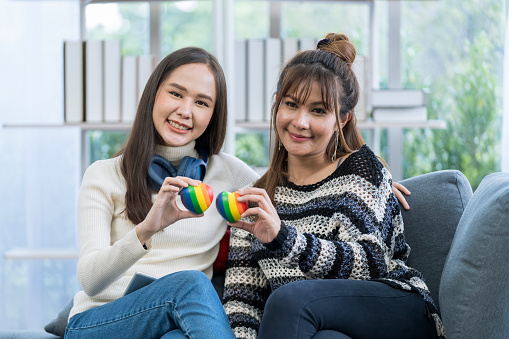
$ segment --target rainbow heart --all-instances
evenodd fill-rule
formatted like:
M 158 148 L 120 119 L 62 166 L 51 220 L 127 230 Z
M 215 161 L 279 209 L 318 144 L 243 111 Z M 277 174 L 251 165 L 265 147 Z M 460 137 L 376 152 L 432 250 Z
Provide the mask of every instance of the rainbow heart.
M 220 192 L 216 198 L 216 207 L 219 212 L 223 218 L 230 222 L 235 222 L 241 219 L 241 214 L 245 212 L 248 208 L 248 202 L 238 202 L 237 199 L 240 196 L 238 192 L 231 193 L 229 192 Z
M 191 186 L 190 184 L 187 188 L 183 188 L 179 193 L 182 202 L 185 207 L 190 211 L 196 214 L 200 214 L 207 210 L 212 203 L 213 197 L 213 190 L 208 184 L 200 183 L 196 186 Z

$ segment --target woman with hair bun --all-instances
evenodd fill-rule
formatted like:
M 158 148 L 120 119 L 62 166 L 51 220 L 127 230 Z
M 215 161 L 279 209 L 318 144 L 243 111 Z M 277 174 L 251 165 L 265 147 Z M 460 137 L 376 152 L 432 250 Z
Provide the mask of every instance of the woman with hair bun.
M 271 121 L 275 136 L 273 155 L 269 169 L 253 186 L 239 191 L 239 202 L 250 202 L 250 207 L 238 222 L 232 223 L 230 247 L 223 304 L 237 338 L 444 338 L 440 317 L 421 274 L 406 264 L 410 248 L 405 241 L 402 215 L 393 189 L 391 174 L 363 140 L 356 125 L 355 108 L 359 97 L 359 85 L 351 67 L 356 55 L 355 48 L 346 35 L 331 33 L 318 43 L 317 49 L 299 52 L 282 69 L 277 86 Z

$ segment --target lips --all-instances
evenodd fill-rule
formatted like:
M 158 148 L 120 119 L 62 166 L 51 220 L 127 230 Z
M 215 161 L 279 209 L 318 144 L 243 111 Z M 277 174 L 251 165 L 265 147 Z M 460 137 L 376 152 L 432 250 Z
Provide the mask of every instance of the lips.
M 311 137 L 306 136 L 292 133 L 290 132 L 288 132 L 291 139 L 295 141 L 301 142 L 309 140 Z
M 185 132 L 191 129 L 191 127 L 175 122 L 176 121 L 167 120 L 167 122 L 172 129 L 177 131 L 180 132 Z

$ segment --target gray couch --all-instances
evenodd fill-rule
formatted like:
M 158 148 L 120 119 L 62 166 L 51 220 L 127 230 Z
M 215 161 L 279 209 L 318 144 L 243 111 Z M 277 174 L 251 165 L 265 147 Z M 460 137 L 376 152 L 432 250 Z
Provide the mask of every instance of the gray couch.
M 486 177 L 474 194 L 468 181 L 460 171 L 449 170 L 434 172 L 401 181 L 413 193 L 406 198 L 412 208 L 408 211 L 403 210 L 407 241 L 412 249 L 409 259 L 409 264 L 423 273 L 432 294 L 441 311 L 446 334 L 449 339 L 509 338 L 509 290 L 507 286 L 509 279 L 509 173 L 495 173 Z M 42 331 L 0 331 L 0 338 L 33 338 L 59 338 Z M 70 304 L 45 328 L 54 333 L 63 333 Z M 224 276 L 217 275 L 212 281 L 221 295 Z

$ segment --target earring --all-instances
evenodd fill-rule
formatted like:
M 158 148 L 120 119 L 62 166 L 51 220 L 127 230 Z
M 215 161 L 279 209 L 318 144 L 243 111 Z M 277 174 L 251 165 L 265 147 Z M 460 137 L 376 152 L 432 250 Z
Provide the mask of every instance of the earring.
M 337 152 L 338 145 L 339 133 L 338 133 L 337 137 L 335 139 L 335 147 L 332 157 L 332 162 L 334 162 L 336 160 Z
M 281 139 L 280 138 L 278 141 L 278 149 L 280 152 L 282 144 Z

